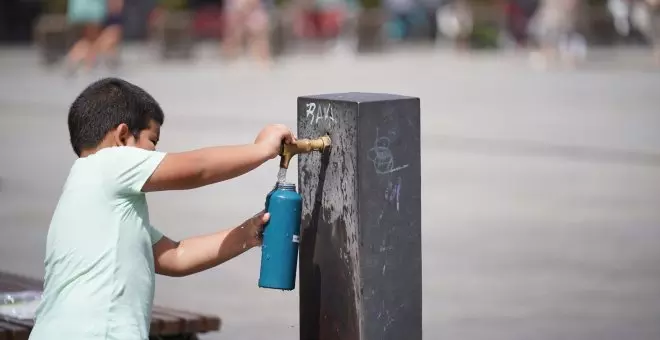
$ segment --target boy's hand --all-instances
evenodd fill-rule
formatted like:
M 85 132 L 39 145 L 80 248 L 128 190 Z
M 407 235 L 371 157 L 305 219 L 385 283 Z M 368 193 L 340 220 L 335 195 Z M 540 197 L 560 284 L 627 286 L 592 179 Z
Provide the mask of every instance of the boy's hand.
M 154 259 L 157 273 L 170 276 L 181 276 L 193 274 L 216 266 L 229 260 L 249 250 L 262 244 L 264 226 L 271 216 L 264 211 L 257 214 L 236 227 L 208 235 L 190 238 L 177 243 L 166 237 L 162 237 L 153 247 Z
M 244 222 L 240 225 L 241 230 L 245 230 L 247 235 L 246 246 L 251 248 L 253 247 L 260 246 L 262 243 L 264 227 L 265 223 L 267 223 L 270 217 L 270 214 L 262 210 L 261 212 L 249 219 Z
M 279 124 L 275 124 L 264 127 L 255 139 L 255 144 L 262 146 L 266 150 L 269 160 L 279 155 L 282 142 L 283 143 L 294 143 L 295 138 L 290 130 L 286 126 Z

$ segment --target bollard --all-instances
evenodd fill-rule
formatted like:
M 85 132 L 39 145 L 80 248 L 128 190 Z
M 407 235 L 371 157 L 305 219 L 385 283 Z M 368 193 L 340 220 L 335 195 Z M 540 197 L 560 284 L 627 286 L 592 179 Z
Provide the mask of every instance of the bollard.
M 420 100 L 416 98 L 385 94 L 347 93 L 298 97 L 298 138 L 313 138 L 328 134 L 333 144 L 322 153 L 299 154 L 299 191 L 303 198 L 299 268 L 300 306 L 300 340 L 422 340 L 421 192 L 420 137 Z

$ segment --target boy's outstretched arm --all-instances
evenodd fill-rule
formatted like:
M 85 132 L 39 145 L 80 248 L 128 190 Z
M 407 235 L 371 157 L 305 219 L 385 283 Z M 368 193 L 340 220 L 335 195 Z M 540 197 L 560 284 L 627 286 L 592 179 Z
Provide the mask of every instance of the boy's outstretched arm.
M 278 156 L 282 142 L 290 143 L 294 141 L 294 137 L 289 129 L 282 125 L 269 125 L 261 131 L 253 144 L 233 146 L 210 147 L 187 152 L 167 154 L 141 189 L 144 192 L 170 190 L 179 190 L 196 188 L 230 179 L 246 173 L 256 168 L 268 160 Z
M 267 213 L 261 212 L 235 228 L 208 235 L 190 238 L 179 242 L 175 242 L 166 237 L 162 237 L 153 247 L 156 274 L 178 277 L 193 274 L 214 267 L 235 257 L 252 248 L 261 244 L 261 235 L 263 231 L 263 225 L 267 222 L 269 217 Z

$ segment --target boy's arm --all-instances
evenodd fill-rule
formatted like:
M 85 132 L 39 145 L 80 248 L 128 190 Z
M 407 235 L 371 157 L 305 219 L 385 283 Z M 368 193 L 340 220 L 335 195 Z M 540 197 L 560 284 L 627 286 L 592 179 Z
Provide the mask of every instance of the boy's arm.
M 263 230 L 263 224 L 268 221 L 269 215 L 262 212 L 234 228 L 208 235 L 190 238 L 179 242 L 175 242 L 166 237 L 162 237 L 153 247 L 156 272 L 162 275 L 177 277 L 189 275 L 214 267 L 235 257 L 260 244 L 260 236 Z
M 282 125 L 270 125 L 263 129 L 257 137 L 254 144 L 235 146 L 212 147 L 181 153 L 166 154 L 156 169 L 142 187 L 142 192 L 169 190 L 179 190 L 196 188 L 233 178 L 246 173 L 256 168 L 268 160 L 277 156 L 282 142 L 290 143 L 295 139 L 289 129 Z
M 258 167 L 272 157 L 264 146 L 256 144 L 251 145 L 211 147 L 187 152 L 175 153 L 168 153 L 142 188 L 143 192 L 192 189 L 215 183 L 236 177 L 246 173 Z

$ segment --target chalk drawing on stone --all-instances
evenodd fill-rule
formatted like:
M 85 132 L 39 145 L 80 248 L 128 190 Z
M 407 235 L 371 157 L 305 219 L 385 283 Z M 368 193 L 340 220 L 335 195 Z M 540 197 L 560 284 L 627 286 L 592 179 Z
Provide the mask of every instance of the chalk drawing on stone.
M 389 148 L 391 141 L 389 137 L 379 137 L 377 129 L 377 136 L 373 147 L 369 150 L 368 155 L 369 159 L 373 162 L 375 170 L 377 174 L 389 174 L 403 169 L 408 167 L 408 164 L 396 167 L 395 166 L 395 160 L 391 150 Z
M 319 124 L 319 122 L 325 122 L 329 124 L 335 122 L 334 114 L 332 104 L 328 103 L 324 108 L 322 104 L 318 105 L 318 110 L 316 103 L 306 103 L 306 116 L 310 121 L 311 124 Z
M 400 202 L 399 201 L 401 184 L 402 180 L 400 176 L 397 179 L 396 185 L 391 182 L 388 183 L 388 187 L 385 191 L 385 199 L 386 199 L 388 203 L 395 203 L 397 212 L 399 211 Z
M 400 202 L 400 197 L 401 181 L 401 177 L 398 178 L 398 183 L 396 184 L 395 189 L 396 207 L 397 212 L 399 212 Z
M 325 108 L 325 109 L 321 106 L 320 106 L 317 114 L 316 123 L 318 123 L 321 119 L 327 122 L 328 121 L 335 122 L 332 104 L 328 103 L 328 104 Z
M 379 226 L 385 211 L 390 204 L 395 204 L 397 213 L 400 211 L 400 193 L 402 178 L 398 176 L 396 184 L 393 184 L 390 180 L 384 194 L 385 202 L 382 209 L 378 219 Z
M 306 106 L 306 117 L 310 117 L 311 115 L 311 119 L 310 122 L 314 122 L 314 116 L 316 108 L 316 104 L 314 103 L 307 103 Z

